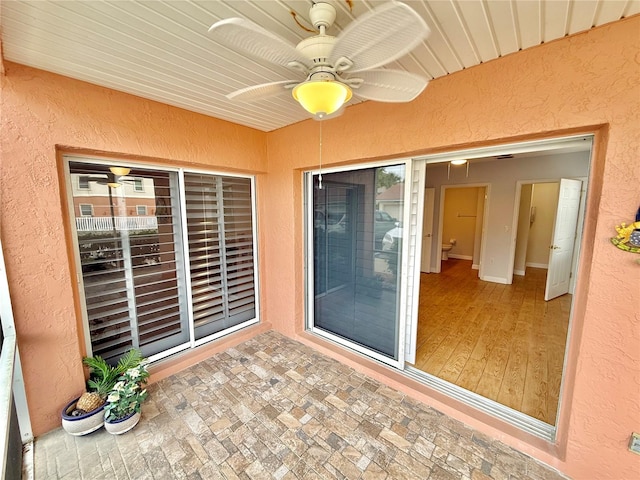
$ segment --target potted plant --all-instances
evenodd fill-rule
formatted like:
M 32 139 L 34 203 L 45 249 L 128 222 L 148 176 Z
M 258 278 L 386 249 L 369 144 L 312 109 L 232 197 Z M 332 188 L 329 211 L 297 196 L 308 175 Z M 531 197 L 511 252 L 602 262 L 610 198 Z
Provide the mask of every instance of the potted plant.
M 142 385 L 146 384 L 149 374 L 147 367 L 148 363 L 146 360 L 124 372 L 118 379 L 113 388 L 108 394 L 106 404 L 104 408 L 105 429 L 110 433 L 115 434 L 122 434 L 130 430 L 139 422 L 141 415 L 141 407 L 148 394 Z
M 87 390 L 80 397 L 73 400 L 64 407 L 61 414 L 63 428 L 72 435 L 76 436 L 88 434 L 100 428 L 104 423 L 104 407 L 108 393 L 112 390 L 120 375 L 129 369 L 137 365 L 143 360 L 139 351 L 132 349 L 121 358 L 116 366 L 112 366 L 99 356 L 83 358 L 83 363 L 90 368 L 90 376 L 87 382 Z

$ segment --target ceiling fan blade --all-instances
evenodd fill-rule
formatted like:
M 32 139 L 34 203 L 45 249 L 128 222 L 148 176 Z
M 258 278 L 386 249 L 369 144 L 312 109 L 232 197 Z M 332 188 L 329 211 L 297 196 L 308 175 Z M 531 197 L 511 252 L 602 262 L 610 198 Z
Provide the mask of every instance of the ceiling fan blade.
M 279 81 L 246 87 L 233 92 L 227 95 L 227 99 L 249 102 L 262 99 L 267 98 L 287 92 L 290 92 L 292 87 L 303 81 L 291 80 L 285 80 L 283 81 Z
M 430 32 L 426 23 L 414 10 L 406 5 L 395 1 L 391 1 L 361 16 L 348 25 L 337 37 L 335 46 L 331 54 L 330 61 L 332 65 L 340 64 L 340 58 L 346 58 L 354 63 L 348 72 L 358 72 L 384 65 L 405 55 L 419 44 Z
M 214 23 L 208 30 L 215 40 L 235 50 L 239 50 L 281 66 L 292 68 L 292 63 L 299 68 L 300 63 L 308 70 L 310 61 L 303 55 L 290 43 L 253 22 L 249 20 L 240 18 L 229 18 Z
M 364 99 L 385 102 L 408 102 L 414 99 L 426 88 L 428 81 L 422 76 L 408 72 L 397 70 L 374 69 L 358 73 L 344 80 L 346 84 L 353 85 L 353 94 Z M 356 86 L 361 82 L 360 86 Z

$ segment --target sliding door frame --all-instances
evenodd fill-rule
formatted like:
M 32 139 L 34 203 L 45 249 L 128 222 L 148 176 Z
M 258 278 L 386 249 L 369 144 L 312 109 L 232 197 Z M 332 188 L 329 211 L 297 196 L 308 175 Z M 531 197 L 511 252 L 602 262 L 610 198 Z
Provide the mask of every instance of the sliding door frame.
M 569 324 L 566 341 L 561 383 L 559 393 L 557 415 L 554 426 L 497 402 L 441 379 L 433 375 L 408 365 L 403 370 L 407 376 L 443 394 L 515 426 L 520 429 L 550 442 L 556 441 L 562 403 L 570 340 L 573 330 L 575 301 L 574 297 L 569 315 Z M 589 141 L 592 155 L 594 137 L 592 133 L 525 142 L 511 143 L 472 149 L 458 150 L 413 158 L 411 169 L 415 171 L 426 171 L 426 164 L 442 163 L 460 159 L 470 159 L 495 155 L 536 152 L 555 149 L 559 145 Z M 416 228 L 409 232 L 408 243 L 421 241 L 423 216 L 419 215 L 414 223 Z M 424 202 L 426 183 L 426 174 L 416 181 L 420 186 L 417 192 L 418 202 Z M 405 291 L 404 293 L 408 298 L 419 299 L 419 281 L 413 285 L 413 292 Z M 579 232 L 580 244 L 573 250 L 577 258 L 573 260 L 578 266 L 583 238 L 583 231 Z M 417 328 L 417 307 L 408 322 L 408 328 Z M 485 201 L 485 212 L 483 222 L 483 245 L 485 240 L 488 205 Z M 417 272 L 407 272 L 408 275 L 420 273 L 420 265 L 418 261 L 413 267 Z M 583 187 L 588 188 L 588 179 L 591 173 L 592 158 L 589 164 L 589 173 Z M 582 203 L 587 200 L 588 193 L 582 197 Z M 463 186 L 478 186 L 474 184 L 464 184 Z M 577 265 L 575 274 L 579 274 Z M 481 251 L 481 262 L 484 254 Z M 584 204 L 581 209 L 587 208 Z M 422 170 L 418 165 L 423 165 Z
M 328 340 L 400 370 L 404 370 L 407 305 L 406 298 L 407 282 L 409 242 L 406 233 L 407 229 L 403 229 L 403 236 L 402 249 L 400 253 L 400 281 L 397 293 L 398 297 L 397 330 L 396 358 L 390 358 L 373 350 L 314 326 L 314 309 L 315 305 L 314 284 L 314 250 L 313 246 L 314 216 L 314 186 L 313 181 L 314 175 L 332 173 L 347 172 L 396 165 L 405 165 L 405 175 L 404 202 L 402 224 L 406 226 L 410 216 L 408 201 L 411 197 L 411 188 L 412 176 L 410 159 L 405 158 L 387 160 L 383 162 L 370 162 L 347 166 L 305 171 L 303 177 L 304 207 L 304 232 L 305 250 L 304 263 L 306 272 L 305 277 L 305 329 Z

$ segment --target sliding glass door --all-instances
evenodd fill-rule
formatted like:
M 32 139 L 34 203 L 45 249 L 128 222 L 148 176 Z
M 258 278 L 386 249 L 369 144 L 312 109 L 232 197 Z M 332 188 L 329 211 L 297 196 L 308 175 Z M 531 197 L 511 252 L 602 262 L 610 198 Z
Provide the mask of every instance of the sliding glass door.
M 317 175 L 307 174 L 309 198 L 308 244 L 310 271 L 308 290 L 313 293 L 309 308 L 312 331 L 390 363 L 399 361 L 400 309 L 400 261 L 403 233 L 401 222 L 404 208 L 404 164 L 323 174 L 321 189 Z

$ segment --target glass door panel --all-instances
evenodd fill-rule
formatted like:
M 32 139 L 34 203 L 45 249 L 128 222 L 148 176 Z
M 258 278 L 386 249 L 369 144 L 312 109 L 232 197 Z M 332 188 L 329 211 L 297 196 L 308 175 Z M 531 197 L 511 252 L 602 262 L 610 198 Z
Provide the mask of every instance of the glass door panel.
M 399 259 L 402 241 L 402 227 L 396 219 L 403 217 L 404 165 L 323 174 L 323 189 L 318 188 L 317 176 L 313 178 L 313 259 L 314 277 L 313 329 L 321 333 L 325 332 L 385 358 L 398 360 L 399 304 Z

